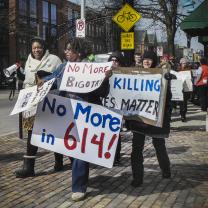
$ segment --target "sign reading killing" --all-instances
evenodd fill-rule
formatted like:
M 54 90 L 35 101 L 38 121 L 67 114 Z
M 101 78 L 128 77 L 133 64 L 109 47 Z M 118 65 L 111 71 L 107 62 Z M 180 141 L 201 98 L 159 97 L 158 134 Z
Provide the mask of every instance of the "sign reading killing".
M 61 85 L 59 90 L 64 91 L 74 92 L 81 93 L 85 93 L 93 91 L 100 87 L 102 83 L 105 78 L 105 72 L 111 69 L 112 63 L 113 62 L 99 63 L 94 63 L 82 62 L 78 63 L 76 62 L 67 63 L 67 64 L 65 68 L 62 80 Z
M 110 168 L 112 168 L 119 135 L 121 125 L 122 117 L 121 115 L 103 107 L 103 106 L 93 104 L 49 94 L 38 106 L 31 142 L 34 145 L 69 156 Z
M 125 116 L 136 115 L 142 116 L 151 120 L 155 121 L 158 119 L 159 105 L 160 96 L 161 88 L 161 84 L 162 74 L 139 74 L 135 75 L 123 74 L 114 74 L 110 79 L 110 92 L 109 96 L 105 99 L 103 101 L 104 106 L 111 108 L 115 108 L 121 110 Z

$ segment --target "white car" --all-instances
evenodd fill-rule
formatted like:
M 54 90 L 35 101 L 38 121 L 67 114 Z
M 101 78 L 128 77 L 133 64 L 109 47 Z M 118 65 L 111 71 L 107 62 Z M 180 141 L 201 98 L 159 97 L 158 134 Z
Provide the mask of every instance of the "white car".
M 107 54 L 96 54 L 95 57 L 95 62 L 101 63 L 102 62 L 107 62 L 109 57 L 110 57 L 111 54 L 109 53 Z

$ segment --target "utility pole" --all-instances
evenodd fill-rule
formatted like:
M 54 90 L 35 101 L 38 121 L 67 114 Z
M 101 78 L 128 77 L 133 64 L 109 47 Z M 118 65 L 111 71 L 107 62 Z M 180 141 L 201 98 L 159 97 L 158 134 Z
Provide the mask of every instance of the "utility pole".
M 132 66 L 134 61 L 134 50 L 125 50 L 124 52 L 125 62 L 127 67 Z M 134 0 L 123 0 L 123 5 L 125 5 L 127 3 L 134 8 Z M 128 32 L 134 32 L 134 27 L 132 27 L 132 29 Z
M 85 17 L 85 10 L 86 0 L 81 0 L 81 19 L 84 19 Z

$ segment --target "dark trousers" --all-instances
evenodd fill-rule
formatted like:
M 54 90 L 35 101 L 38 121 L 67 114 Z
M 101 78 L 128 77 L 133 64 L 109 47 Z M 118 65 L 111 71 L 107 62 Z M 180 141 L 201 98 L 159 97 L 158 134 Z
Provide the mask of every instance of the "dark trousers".
M 201 109 L 204 111 L 207 111 L 208 105 L 208 86 L 204 85 L 200 86 L 198 86 L 198 90 L 199 94 L 200 102 Z
M 179 103 L 180 111 L 181 118 L 182 117 L 186 117 L 187 109 L 187 102 L 190 97 L 190 93 L 188 92 L 184 92 L 183 95 L 184 100 L 182 101 L 177 102 Z
M 74 158 L 72 164 L 72 192 L 80 192 L 85 193 L 87 189 L 87 187 L 89 176 L 89 164 L 88 162 L 77 159 Z
M 121 137 L 119 133 L 119 136 L 116 150 L 115 154 L 115 158 L 114 161 L 116 162 L 120 161 L 120 156 L 121 158 L 120 154 L 121 150 Z
M 143 152 L 145 139 L 145 135 L 139 133 L 135 133 L 134 131 L 133 136 L 132 146 L 131 161 L 132 171 L 133 175 L 133 179 L 139 181 L 143 181 L 144 168 L 143 163 Z M 170 171 L 170 163 L 166 148 L 165 143 L 165 139 L 163 138 L 152 138 L 152 142 L 154 147 L 156 151 L 156 154 L 159 164 L 160 167 L 163 172 Z
M 37 154 L 38 148 L 38 147 L 31 144 L 32 130 L 29 130 L 28 133 L 27 143 L 27 147 L 26 152 L 27 156 L 35 156 Z M 64 160 L 63 159 L 63 155 L 58 153 L 55 153 L 54 151 L 55 160 L 56 162 Z

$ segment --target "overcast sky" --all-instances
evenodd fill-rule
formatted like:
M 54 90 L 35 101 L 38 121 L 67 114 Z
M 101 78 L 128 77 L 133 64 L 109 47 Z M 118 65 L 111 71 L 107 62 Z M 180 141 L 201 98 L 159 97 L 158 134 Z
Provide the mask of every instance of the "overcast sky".
M 143 30 L 147 29 L 148 33 L 152 33 L 156 32 L 157 33 L 158 41 L 160 41 L 166 39 L 166 38 L 163 31 L 162 33 L 161 30 L 158 26 L 152 26 L 151 21 L 148 20 L 144 18 L 143 18 L 136 24 L 136 28 L 143 29 Z M 176 34 L 175 41 L 175 43 L 180 45 L 182 46 L 186 46 L 187 44 L 186 34 L 179 28 Z M 195 49 L 193 50 L 199 50 L 197 49 L 203 50 L 203 45 L 199 43 L 198 42 L 198 37 L 194 37 L 191 41 L 191 48 Z M 90 7 L 92 7 L 92 5 L 96 8 L 98 8 L 100 3 L 103 1 L 93 0 L 86 0 L 86 5 Z M 197 0 L 195 6 L 195 8 L 202 2 L 205 0 Z M 68 0 L 77 4 L 80 4 L 81 1 L 79 0 Z M 185 9 L 181 8 L 184 13 L 185 11 Z

